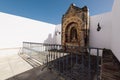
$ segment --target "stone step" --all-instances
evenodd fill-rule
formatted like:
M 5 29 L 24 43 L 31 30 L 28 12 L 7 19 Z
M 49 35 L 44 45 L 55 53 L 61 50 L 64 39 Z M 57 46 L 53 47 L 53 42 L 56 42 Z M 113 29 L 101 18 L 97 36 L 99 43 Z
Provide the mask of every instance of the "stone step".
M 113 71 L 118 71 L 119 70 L 119 66 L 109 63 L 106 63 L 102 64 L 102 66 L 103 70 L 107 69 Z
M 102 74 L 108 73 L 111 75 L 120 77 L 120 71 L 116 72 L 118 71 L 115 71 L 105 70 L 104 69 Z M 107 75 L 108 74 L 106 74 L 106 75 Z
M 29 56 L 25 54 L 20 54 L 21 57 L 33 67 L 37 67 L 42 65 L 37 61 Z
M 101 77 L 107 78 L 109 80 L 109 79 L 114 80 L 120 80 L 120 75 L 119 77 L 120 74 L 118 73 L 116 74 L 105 72 L 101 74 L 104 75 Z M 103 80 L 104 80 L 104 79 L 103 78 Z
M 39 64 L 30 58 L 27 58 L 26 60 L 31 66 L 36 67 L 40 66 L 40 64 Z
M 102 80 L 120 80 L 120 65 L 118 63 L 120 62 L 117 62 L 117 59 L 112 52 L 113 51 L 108 50 L 104 50 L 103 52 L 102 63 Z
M 103 62 L 113 62 L 113 58 L 104 58 Z

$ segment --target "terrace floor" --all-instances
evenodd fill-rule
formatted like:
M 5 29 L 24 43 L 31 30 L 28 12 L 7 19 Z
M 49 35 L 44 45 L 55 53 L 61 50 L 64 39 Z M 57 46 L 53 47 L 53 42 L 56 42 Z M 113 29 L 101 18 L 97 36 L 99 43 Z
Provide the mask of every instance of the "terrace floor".
M 24 72 L 33 68 L 31 65 L 30 65 L 19 56 L 18 53 L 19 49 L 8 49 L 6 50 L 5 48 L 4 50 L 0 50 L 0 80 L 6 80 L 8 78 L 16 75 Z
M 53 71 L 52 72 L 48 70 L 47 69 L 46 67 L 42 72 L 41 68 L 44 66 L 40 66 L 38 65 L 35 67 L 29 64 L 27 63 L 29 62 L 27 62 L 18 55 L 19 49 L 6 49 L 8 50 L 4 49 L 6 50 L 0 50 L 0 80 L 62 80 L 62 77 L 58 76 L 60 75 L 58 74 Z
M 45 68 L 42 72 L 41 70 L 42 66 L 38 67 L 37 67 L 27 71 L 23 73 L 19 74 L 7 79 L 8 80 L 65 80 L 60 76 L 59 75 L 59 74 L 54 71 L 50 71 L 46 69 Z

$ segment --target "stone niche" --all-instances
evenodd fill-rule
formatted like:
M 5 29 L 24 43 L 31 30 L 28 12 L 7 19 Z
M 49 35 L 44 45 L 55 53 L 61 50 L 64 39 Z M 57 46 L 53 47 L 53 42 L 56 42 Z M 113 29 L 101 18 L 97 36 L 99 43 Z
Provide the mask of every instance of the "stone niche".
M 77 7 L 73 4 L 71 4 L 67 11 L 62 17 L 62 37 L 61 35 L 62 39 L 61 37 L 62 41 L 61 39 L 62 42 L 61 42 L 63 46 L 81 46 L 83 47 L 88 46 L 89 40 L 89 12 L 87 7 L 85 6 L 82 8 Z

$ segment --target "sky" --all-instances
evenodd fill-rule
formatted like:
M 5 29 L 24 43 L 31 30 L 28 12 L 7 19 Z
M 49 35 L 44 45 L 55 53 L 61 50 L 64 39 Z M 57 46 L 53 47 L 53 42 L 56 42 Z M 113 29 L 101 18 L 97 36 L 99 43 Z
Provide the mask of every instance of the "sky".
M 73 3 L 77 6 L 80 7 L 87 6 L 89 9 L 90 16 L 91 16 L 107 12 L 110 12 L 112 9 L 112 7 L 114 0 L 0 0 L 0 12 L 2 12 L 10 14 L 24 17 L 36 20 L 45 22 L 53 24 L 60 24 L 61 22 L 62 15 L 66 12 L 72 2 Z

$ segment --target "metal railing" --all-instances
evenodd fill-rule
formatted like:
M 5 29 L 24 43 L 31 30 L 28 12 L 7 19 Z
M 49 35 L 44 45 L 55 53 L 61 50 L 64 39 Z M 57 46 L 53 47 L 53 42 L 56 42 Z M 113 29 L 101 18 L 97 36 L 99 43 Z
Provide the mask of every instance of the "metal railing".
M 52 44 L 35 43 L 31 42 L 23 42 L 23 48 L 22 53 L 24 53 L 34 58 L 44 64 L 48 69 L 53 70 L 57 72 L 66 79 L 69 80 L 101 80 L 101 65 L 102 49 L 100 48 L 87 47 L 71 46 L 67 46 Z M 66 49 L 63 48 L 65 47 Z

